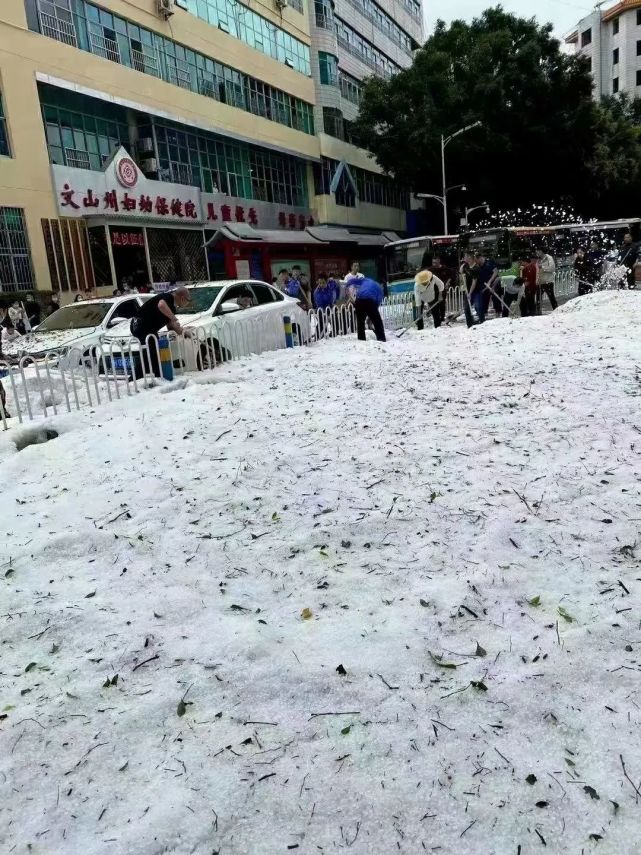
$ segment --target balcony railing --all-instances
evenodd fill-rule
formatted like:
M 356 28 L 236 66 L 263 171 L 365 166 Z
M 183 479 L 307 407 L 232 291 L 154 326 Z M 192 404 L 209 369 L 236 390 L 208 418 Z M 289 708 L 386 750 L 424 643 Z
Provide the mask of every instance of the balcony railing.
M 132 47 L 131 52 L 132 60 L 132 64 L 135 70 L 145 73 L 160 77 L 159 64 L 158 59 L 154 52 L 151 48 L 145 48 L 139 50 Z
M 84 169 L 90 169 L 91 167 L 90 154 L 86 151 L 69 148 L 64 148 L 66 165 L 70 167 Z
M 412 50 L 411 46 L 404 44 L 401 38 L 394 30 L 384 27 L 381 23 L 365 6 L 360 0 L 347 0 L 348 3 L 376 27 L 382 33 L 410 56 L 412 55 Z
M 117 63 L 121 62 L 119 46 L 116 41 L 103 35 L 90 31 L 89 35 L 91 46 L 91 52 Z
M 55 14 L 44 12 L 39 3 L 38 8 L 38 13 L 41 30 L 44 35 L 70 45 L 77 47 L 77 39 L 73 20 L 65 20 L 63 15 L 69 15 L 68 11 L 64 9 L 60 9 L 54 5 Z
M 362 62 L 373 70 L 379 76 L 389 80 L 393 76 L 393 72 L 383 66 L 346 39 L 338 33 L 337 38 L 338 44 L 349 53 L 353 55 Z

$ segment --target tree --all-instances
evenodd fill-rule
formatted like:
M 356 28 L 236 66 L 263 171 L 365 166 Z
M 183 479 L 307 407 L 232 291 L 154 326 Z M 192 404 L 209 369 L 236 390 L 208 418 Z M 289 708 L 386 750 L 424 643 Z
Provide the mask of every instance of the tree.
M 487 200 L 492 206 L 513 207 L 524 203 L 555 199 L 577 204 L 585 213 L 597 202 L 602 203 L 620 184 L 638 181 L 641 150 L 639 131 L 632 123 L 636 106 L 594 102 L 592 95 L 592 79 L 585 58 L 564 54 L 549 25 L 542 26 L 496 7 L 487 10 L 470 24 L 455 20 L 448 28 L 442 21 L 408 68 L 387 81 L 373 78 L 367 81 L 354 131 L 359 143 L 369 150 L 383 169 L 403 185 L 417 192 L 441 192 L 440 137 L 480 119 L 482 126 L 453 141 L 447 149 L 447 184 L 466 183 L 471 201 Z

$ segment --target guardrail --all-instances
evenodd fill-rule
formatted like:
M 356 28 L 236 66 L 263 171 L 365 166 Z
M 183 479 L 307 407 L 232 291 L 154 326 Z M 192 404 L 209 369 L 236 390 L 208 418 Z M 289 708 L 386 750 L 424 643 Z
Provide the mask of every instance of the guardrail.
M 5 430 L 15 421 L 19 423 L 75 411 L 132 396 L 149 387 L 165 368 L 171 376 L 214 369 L 216 365 L 287 347 L 282 316 L 275 314 L 228 319 L 217 319 L 208 326 L 193 329 L 188 338 L 169 334 L 169 360 L 165 359 L 156 337 L 150 336 L 143 345 L 135 338 L 106 339 L 92 347 L 88 356 L 85 348 L 73 348 L 63 356 L 53 350 L 39 360 L 27 355 L 15 361 L 0 358 L 0 423 Z M 310 311 L 304 316 L 299 312 L 292 317 L 292 343 L 300 347 L 322 339 L 356 333 L 356 319 L 353 304 L 347 303 L 332 308 Z M 407 292 L 388 296 L 381 305 L 381 314 L 385 327 L 391 331 L 409 326 L 413 319 L 413 292 Z M 558 296 L 569 296 L 577 292 L 578 282 L 572 271 L 557 274 Z M 450 315 L 462 312 L 462 293 L 459 287 L 448 289 L 445 308 Z

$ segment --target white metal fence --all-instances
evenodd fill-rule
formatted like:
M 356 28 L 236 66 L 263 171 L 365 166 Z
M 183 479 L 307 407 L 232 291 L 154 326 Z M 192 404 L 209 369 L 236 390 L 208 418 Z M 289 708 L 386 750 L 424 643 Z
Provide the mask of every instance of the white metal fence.
M 209 370 L 220 364 L 284 348 L 287 344 L 282 316 L 272 313 L 258 313 L 242 317 L 240 312 L 229 319 L 217 319 L 208 326 L 193 329 L 190 337 L 169 336 L 170 354 L 161 353 L 156 337 L 149 337 L 143 346 L 134 338 L 107 339 L 89 349 L 73 348 L 63 355 L 53 350 L 37 360 L 28 355 L 14 362 L 0 356 L 0 378 L 3 393 L 0 402 L 0 424 L 5 429 L 16 422 L 21 423 L 97 406 L 134 395 L 151 385 L 164 365 L 170 364 L 173 375 Z M 353 304 L 343 305 L 293 317 L 292 341 L 295 346 L 306 345 L 322 339 L 356 333 L 356 319 Z M 409 326 L 414 318 L 413 292 L 391 295 L 382 302 L 381 313 L 386 330 L 396 330 Z M 573 271 L 557 274 L 557 292 L 560 297 L 571 296 L 577 292 L 577 282 Z M 457 287 L 448 290 L 445 308 L 450 315 L 462 313 L 462 291 Z

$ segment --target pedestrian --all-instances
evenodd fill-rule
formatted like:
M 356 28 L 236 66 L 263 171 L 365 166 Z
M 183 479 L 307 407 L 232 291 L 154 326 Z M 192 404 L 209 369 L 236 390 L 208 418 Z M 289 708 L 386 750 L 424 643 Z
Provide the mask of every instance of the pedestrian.
M 487 257 L 482 253 L 477 253 L 475 259 L 478 272 L 472 287 L 470 295 L 471 300 L 478 317 L 478 323 L 484 323 L 490 304 L 490 299 L 496 300 L 498 280 L 498 265 L 492 259 Z M 502 309 L 500 301 L 497 301 L 499 308 L 498 314 L 500 317 Z
M 279 272 L 276 281 L 276 285 L 283 293 L 287 293 L 287 288 L 289 284 L 291 278 L 288 269 L 282 268 Z
M 416 274 L 414 282 L 414 296 L 416 319 L 416 326 L 419 331 L 424 329 L 423 313 L 426 309 L 432 313 L 434 328 L 439 328 L 445 316 L 445 286 L 441 279 L 429 270 L 422 270 Z
M 39 325 L 41 321 L 41 308 L 39 303 L 34 296 L 25 302 L 25 309 L 27 316 L 29 327 L 32 329 Z
M 556 265 L 553 257 L 544 250 L 539 250 L 537 253 L 538 260 L 540 292 L 541 302 L 543 293 L 547 296 L 553 311 L 559 306 L 554 292 L 556 273 Z
M 84 295 L 80 292 L 75 295 L 74 300 L 73 302 L 76 303 L 84 301 Z
M 47 307 L 47 315 L 49 315 L 56 311 L 60 308 L 60 296 L 58 291 L 53 291 L 51 295 L 50 301 Z
M 620 264 L 626 267 L 627 272 L 626 279 L 627 286 L 630 290 L 635 288 L 635 276 L 634 269 L 639 256 L 639 244 L 633 241 L 632 233 L 628 232 L 624 235 L 623 243 L 620 250 Z
M 326 318 L 328 314 L 335 306 L 337 298 L 335 284 L 331 279 L 331 283 L 326 273 L 323 272 L 318 275 L 316 287 L 313 293 L 313 306 L 317 310 L 318 332 L 320 338 L 326 333 Z
M 12 325 L 20 335 L 24 335 L 26 332 L 26 327 L 25 323 L 26 319 L 26 314 L 21 301 L 16 300 L 9 306 L 8 315 Z
M 588 280 L 591 284 L 593 289 L 596 284 L 599 283 L 603 275 L 603 269 L 605 254 L 596 239 L 593 239 L 590 244 L 590 247 L 587 254 L 588 266 Z
M 336 303 L 336 296 L 335 283 L 329 278 L 325 272 L 318 274 L 316 287 L 313 293 L 313 304 L 315 309 L 325 309 L 333 307 Z
M 308 276 L 304 273 L 301 273 L 298 279 L 301 291 L 304 295 L 306 303 L 310 309 L 313 304 L 312 291 Z
M 514 302 L 521 308 L 523 298 L 524 286 L 524 281 L 522 277 L 518 276 L 514 277 L 511 276 L 504 279 L 503 289 L 504 293 L 503 297 L 505 304 L 503 308 L 503 317 L 509 317 L 511 313 L 510 308 Z
M 471 308 L 470 295 L 478 273 L 478 268 L 476 267 L 474 255 L 470 252 L 466 252 L 463 257 L 459 270 L 459 280 L 462 297 L 463 308 L 468 329 L 472 327 L 475 323 Z
M 373 325 L 377 340 L 382 342 L 386 341 L 385 331 L 379 308 L 383 298 L 383 288 L 379 283 L 369 278 L 356 276 L 347 278 L 347 285 L 355 289 L 354 307 L 356 318 L 358 339 L 364 341 L 366 337 L 365 328 L 366 320 L 370 321 Z
M 191 337 L 191 330 L 184 330 L 176 316 L 177 309 L 184 307 L 191 301 L 189 291 L 183 285 L 172 291 L 160 293 L 146 301 L 140 306 L 136 315 L 131 321 L 130 327 L 131 335 L 137 339 L 143 346 L 148 344 L 148 338 L 152 337 L 156 341 L 150 341 L 148 349 L 149 361 L 145 361 L 145 367 L 156 376 L 161 376 L 161 368 L 158 358 L 158 333 L 165 326 L 180 336 Z
M 534 260 L 531 256 L 527 256 L 521 268 L 520 278 L 522 278 L 524 283 L 524 292 L 521 300 L 520 307 L 522 317 L 529 317 L 537 314 L 538 294 L 538 277 L 539 273 L 538 268 Z
M 578 293 L 580 296 L 589 293 L 593 290 L 589 279 L 590 271 L 588 259 L 585 250 L 580 247 L 577 250 L 573 263 L 573 268 L 578 281 Z
M 360 269 L 360 262 L 357 260 L 352 260 L 350 263 L 349 271 L 344 280 L 353 279 L 361 279 L 365 278 L 363 274 Z

